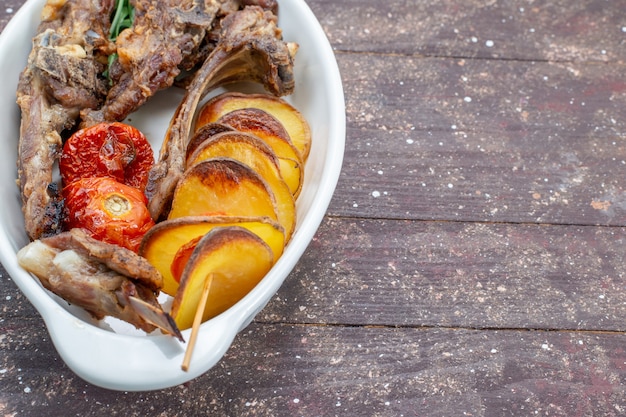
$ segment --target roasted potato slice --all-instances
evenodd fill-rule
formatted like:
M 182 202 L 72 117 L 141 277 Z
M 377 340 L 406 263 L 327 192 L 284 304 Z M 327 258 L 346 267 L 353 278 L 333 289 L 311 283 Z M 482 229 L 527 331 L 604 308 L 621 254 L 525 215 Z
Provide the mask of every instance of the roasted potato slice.
M 210 99 L 203 105 L 198 113 L 195 127 L 196 129 L 205 124 L 216 121 L 223 115 L 237 109 L 248 108 L 257 108 L 265 111 L 279 120 L 289 135 L 292 142 L 298 150 L 302 161 L 306 161 L 310 151 L 311 143 L 311 132 L 309 124 L 300 112 L 294 107 L 283 99 L 267 94 L 248 94 L 236 92 L 226 92 Z
M 186 216 L 218 214 L 237 216 L 266 216 L 278 221 L 276 200 L 270 187 L 264 179 L 250 167 L 240 162 L 230 158 L 212 158 L 198 163 L 187 169 L 175 189 L 172 203 L 168 218 L 172 219 Z
M 287 241 L 291 238 L 296 222 L 296 214 L 295 199 L 283 178 L 279 169 L 278 160 L 271 148 L 259 138 L 249 134 L 240 132 L 225 132 L 216 135 L 204 142 L 190 157 L 188 168 L 204 160 L 221 157 L 231 158 L 241 162 L 250 167 L 266 181 L 275 196 L 278 222 L 284 227 Z
M 181 247 L 198 238 L 203 236 L 215 228 L 235 226 L 245 228 L 261 238 L 271 249 L 276 260 L 282 255 L 285 244 L 284 228 L 275 221 L 267 217 L 200 216 L 188 216 L 157 223 L 144 237 L 138 253 L 148 260 L 163 276 L 163 286 L 161 290 L 174 297 L 179 286 L 179 282 L 173 274 L 172 267 L 175 258 Z
M 218 119 L 218 124 L 229 126 L 238 131 L 255 135 L 264 141 L 272 148 L 279 160 L 281 173 L 283 177 L 288 184 L 293 195 L 297 197 L 301 189 L 303 181 L 303 163 L 299 152 L 292 142 L 287 132 L 280 121 L 265 111 L 257 108 L 245 108 L 243 109 L 237 109 L 225 114 Z M 199 131 L 202 131 L 207 125 L 201 127 Z
M 191 328 L 202 296 L 204 285 L 207 279 L 211 280 L 206 304 L 201 321 L 205 321 L 227 310 L 254 288 L 269 271 L 274 263 L 273 253 L 269 246 L 254 233 L 239 227 L 219 227 L 204 235 L 197 243 L 184 269 L 179 288 L 173 301 L 170 313 L 180 330 Z
M 206 140 L 217 134 L 230 131 L 236 131 L 233 127 L 223 124 L 217 123 L 211 123 L 204 125 L 195 132 L 187 145 L 186 150 L 186 163 L 188 166 L 188 159 L 199 146 Z

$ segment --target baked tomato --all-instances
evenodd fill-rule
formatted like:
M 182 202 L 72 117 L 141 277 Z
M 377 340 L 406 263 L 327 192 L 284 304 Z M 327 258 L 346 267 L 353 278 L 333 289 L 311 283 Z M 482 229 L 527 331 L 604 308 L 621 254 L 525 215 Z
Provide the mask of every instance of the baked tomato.
M 137 252 L 143 236 L 154 224 L 147 207 L 147 199 L 142 191 L 107 177 L 82 178 L 71 183 L 63 189 L 63 195 L 67 212 L 65 225 L 68 229 L 75 228 L 82 228 L 86 230 L 96 239 L 121 246 Z
M 170 267 L 171 272 L 176 282 L 180 282 L 184 269 L 192 254 L 198 243 L 203 236 L 199 236 L 183 245 L 178 250 L 175 255 Z
M 60 173 L 64 186 L 82 178 L 107 176 L 127 185 L 138 188 L 143 191 L 147 183 L 149 171 L 154 163 L 154 156 L 152 148 L 145 136 L 137 129 L 127 124 L 119 122 L 103 122 L 76 132 L 65 142 L 59 162 Z

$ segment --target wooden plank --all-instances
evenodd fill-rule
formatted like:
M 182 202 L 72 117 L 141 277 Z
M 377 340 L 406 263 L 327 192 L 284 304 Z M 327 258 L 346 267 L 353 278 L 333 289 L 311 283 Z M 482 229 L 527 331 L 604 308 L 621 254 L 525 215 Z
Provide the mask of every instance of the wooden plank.
M 626 140 L 626 86 L 623 66 L 541 63 L 510 61 L 464 60 L 371 55 L 338 54 L 346 93 L 348 128 L 344 167 L 330 213 L 336 216 L 437 220 L 626 225 Z
M 257 318 L 266 322 L 320 323 L 330 324 L 486 328 L 574 329 L 626 331 L 626 258 L 624 250 L 626 229 L 620 228 L 490 224 L 451 222 L 445 223 L 347 219 L 326 219 L 296 268 L 279 291 L 277 297 Z
M 388 54 L 400 54 L 508 60 L 626 62 L 626 51 L 623 47 L 626 36 L 623 12 L 626 8 L 626 1 L 584 0 L 573 2 L 567 0 L 502 2 L 490 0 L 473 0 L 461 2 L 452 0 L 401 1 L 351 0 L 338 2 L 333 0 L 307 0 L 310 6 L 320 21 L 336 50 Z
M 11 354 L 2 356 L 0 364 L 0 411 L 7 416 L 73 415 L 176 416 L 196 415 L 261 416 L 401 416 L 497 415 L 620 416 L 626 406 L 626 356 L 624 335 L 574 332 L 484 331 L 439 329 L 294 326 L 253 324 L 236 338 L 234 345 L 216 367 L 190 383 L 156 392 L 121 393 L 104 390 L 85 383 L 72 374 L 55 356 L 48 341 L 42 341 L 23 323 L 5 336 L 2 343 Z

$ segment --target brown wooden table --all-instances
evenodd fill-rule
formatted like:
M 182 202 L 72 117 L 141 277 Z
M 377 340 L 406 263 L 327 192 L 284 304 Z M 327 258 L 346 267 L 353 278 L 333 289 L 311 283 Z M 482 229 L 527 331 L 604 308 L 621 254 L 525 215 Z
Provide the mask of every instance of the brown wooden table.
M 318 234 L 283 287 L 251 325 L 239 335 L 221 363 L 201 377 L 181 386 L 156 392 L 118 393 L 92 386 L 74 375 L 57 356 L 40 317 L 3 270 L 0 274 L 0 415 L 5 416 L 429 416 L 626 416 L 626 0 L 403 1 L 399 0 L 307 0 L 333 44 L 344 82 L 348 124 L 345 160 L 337 191 Z M 0 21 L 2 28 L 21 5 L 22 0 L 1 0 Z

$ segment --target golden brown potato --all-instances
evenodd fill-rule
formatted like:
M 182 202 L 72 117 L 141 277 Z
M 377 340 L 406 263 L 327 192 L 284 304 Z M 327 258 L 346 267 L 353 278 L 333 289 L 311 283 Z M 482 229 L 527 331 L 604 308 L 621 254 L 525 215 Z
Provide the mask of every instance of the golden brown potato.
M 217 134 L 229 131 L 235 131 L 235 129 L 230 126 L 224 124 L 216 123 L 210 123 L 203 126 L 196 131 L 191 138 L 186 148 L 186 160 L 188 160 L 190 156 L 197 148 L 204 141 L 208 139 Z
M 172 203 L 168 218 L 172 219 L 187 216 L 204 215 L 259 216 L 266 216 L 278 221 L 276 200 L 271 189 L 265 180 L 249 166 L 230 158 L 212 158 L 198 163 L 187 169 L 175 189 Z
M 244 108 L 234 110 L 223 115 L 216 121 L 220 125 L 227 125 L 241 132 L 249 133 L 258 137 L 268 144 L 273 150 L 279 159 L 282 176 L 288 184 L 292 193 L 296 198 L 301 189 L 303 180 L 303 163 L 299 152 L 292 142 L 287 132 L 280 121 L 265 111 L 257 108 Z M 198 131 L 202 130 L 209 125 L 204 125 Z
M 189 158 L 189 168 L 196 164 L 208 159 L 222 157 L 235 159 L 250 167 L 266 181 L 275 197 L 278 221 L 284 228 L 288 242 L 296 225 L 296 214 L 295 199 L 280 172 L 277 158 L 271 148 L 260 139 L 250 134 L 239 132 L 225 132 L 216 135 L 209 139 L 204 141 Z
M 267 94 L 247 94 L 236 92 L 227 92 L 212 98 L 203 105 L 198 114 L 195 125 L 196 129 L 205 124 L 216 121 L 223 115 L 237 109 L 248 108 L 257 108 L 265 111 L 273 116 L 280 121 L 284 128 L 288 132 L 292 142 L 298 150 L 300 154 L 301 160 L 305 162 L 309 154 L 311 143 L 311 131 L 308 123 L 301 113 L 294 107 L 283 99 Z
M 187 262 L 182 275 L 180 285 L 172 303 L 171 314 L 180 330 L 191 328 L 199 305 L 206 280 L 211 280 L 206 304 L 201 321 L 205 321 L 225 311 L 245 296 L 270 270 L 274 262 L 272 251 L 266 243 L 255 234 L 245 229 L 237 227 L 219 227 L 209 232 L 199 240 Z
M 174 277 L 174 271 L 181 268 L 174 268 L 173 263 L 183 246 L 205 235 L 216 227 L 238 226 L 246 229 L 258 236 L 271 248 L 275 261 L 282 255 L 285 244 L 284 228 L 275 221 L 266 217 L 201 216 L 188 216 L 157 223 L 144 237 L 138 253 L 147 259 L 163 276 L 163 286 L 161 290 L 174 297 L 179 286 L 180 275 Z

